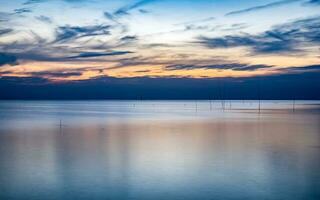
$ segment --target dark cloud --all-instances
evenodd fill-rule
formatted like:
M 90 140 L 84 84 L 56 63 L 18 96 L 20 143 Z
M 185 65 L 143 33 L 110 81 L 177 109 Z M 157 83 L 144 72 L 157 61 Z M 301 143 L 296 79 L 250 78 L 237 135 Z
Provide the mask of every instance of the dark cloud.
M 120 8 L 114 12 L 114 15 L 119 15 L 117 16 L 125 15 L 129 14 L 129 13 L 131 10 L 139 8 L 143 6 L 154 2 L 158 0 L 140 0 L 138 1 L 133 4 L 127 5 L 123 7 Z
M 44 51 L 44 49 L 40 50 L 35 49 L 31 49 L 31 50 L 22 51 L 18 53 L 15 53 L 16 57 L 17 57 L 21 60 L 26 60 L 39 61 L 58 62 L 63 62 L 68 61 L 68 59 L 64 57 L 52 55 L 52 52 L 54 52 L 54 49 L 52 49 Z M 59 49 L 56 50 L 59 51 Z M 49 52 L 46 52 L 47 51 Z
M 222 64 L 204 65 L 187 65 L 189 64 L 181 65 L 179 64 L 166 66 L 165 69 L 168 70 L 185 70 L 204 69 L 230 69 L 236 71 L 254 71 L 259 69 L 268 68 L 272 67 L 273 66 L 263 65 L 253 65 L 234 63 L 231 63 L 227 64 Z
M 151 12 L 150 11 L 143 9 L 139 9 L 138 11 L 143 14 L 147 14 Z
M 44 23 L 52 24 L 50 23 L 52 23 L 52 19 L 49 17 L 42 15 L 38 16 L 35 17 L 35 18 L 40 21 Z
M 204 25 L 199 25 L 189 24 L 191 25 L 186 25 L 184 31 L 197 30 L 211 30 L 209 29 L 213 30 L 212 29 L 210 26 Z
M 12 30 L 14 29 L 8 28 L 4 28 L 6 29 L 0 29 L 0 36 L 6 35 L 14 31 Z
M 118 22 L 115 16 L 112 14 L 108 12 L 104 12 L 103 15 L 104 13 L 104 18 L 105 16 L 108 20 L 118 23 Z
M 219 30 L 224 31 L 239 31 L 248 27 L 249 27 L 249 25 L 245 23 L 235 23 L 237 24 L 226 25 L 228 24 L 221 25 L 217 25 L 213 26 L 209 24 L 203 24 L 205 25 L 199 24 L 201 25 L 193 24 L 187 24 L 185 25 L 185 29 L 182 31 L 199 30 L 215 31 Z
M 303 50 L 299 47 L 312 46 L 317 45 L 317 43 L 320 43 L 320 17 L 315 17 L 311 18 L 303 19 L 289 23 L 276 26 L 272 29 L 261 34 L 257 35 L 242 34 L 240 35 L 230 35 L 222 37 L 215 38 L 203 37 L 199 37 L 199 42 L 209 48 L 225 48 L 245 46 L 246 47 L 250 47 L 253 53 L 258 54 L 283 53 L 293 53 L 298 52 Z
M 141 73 L 146 73 L 152 71 L 150 70 L 139 70 L 134 72 Z
M 306 3 L 313 5 L 320 5 L 320 0 L 310 0 Z
M 227 27 L 221 29 L 221 30 L 226 31 L 238 31 L 246 28 L 250 26 L 249 25 L 245 23 L 235 23 L 237 24 L 233 24 Z
M 148 44 L 144 45 L 144 48 L 149 48 L 160 47 L 164 47 L 168 48 L 173 47 L 177 47 L 174 45 L 163 43 L 150 43 L 152 44 Z
M 34 4 L 47 2 L 49 0 L 28 0 L 22 4 L 27 5 Z
M 200 37 L 198 38 L 200 42 L 201 43 L 210 48 L 225 48 L 243 46 L 251 46 L 256 44 L 256 42 L 253 36 L 248 35 L 242 36 L 234 36 L 231 35 L 223 37 L 217 38 Z
M 138 37 L 136 36 L 126 36 L 119 39 L 121 40 L 119 41 L 127 43 L 132 42 L 138 40 Z
M 16 18 L 17 17 L 23 17 L 23 14 L 30 13 L 33 11 L 29 8 L 17 8 L 15 9 L 11 12 L 0 12 L 0 22 L 9 21 L 12 19 Z
M 319 71 L 320 73 L 320 64 L 316 65 L 304 66 L 300 67 L 302 66 L 298 67 L 290 67 L 279 70 L 287 73 L 293 73 L 298 72 L 298 73 L 302 72 L 306 72 Z
M 35 4 L 44 3 L 49 1 L 51 0 L 28 0 L 22 4 L 24 5 L 28 5 Z M 89 2 L 92 0 L 60 0 L 68 3 L 78 3 Z
M 51 62 L 69 62 L 76 61 L 72 59 L 77 59 L 77 61 L 88 61 L 88 59 L 102 57 L 107 56 L 111 57 L 112 56 L 118 56 L 133 53 L 135 52 L 125 51 L 121 51 L 99 52 L 87 52 L 81 53 L 73 56 L 65 57 L 67 56 L 62 56 L 63 54 L 68 55 L 73 55 L 69 53 L 70 50 L 65 50 L 57 48 L 49 49 L 45 51 L 44 50 L 43 48 L 40 52 L 40 50 L 34 49 L 29 50 L 18 52 L 20 53 L 15 53 L 15 56 L 20 60 L 44 61 Z M 103 60 L 95 59 L 96 63 Z M 56 53 L 59 52 L 59 54 L 53 54 Z M 65 51 L 65 53 L 62 52 Z
M 14 12 L 15 14 L 19 14 L 30 13 L 32 12 L 32 10 L 28 8 L 17 8 L 19 9 L 15 9 Z
M 111 52 L 103 52 L 105 53 L 97 52 L 88 52 L 80 53 L 80 54 L 75 56 L 69 57 L 67 57 L 71 59 L 78 58 L 88 58 L 97 57 L 108 56 L 112 56 L 123 55 L 132 53 L 134 52 L 126 51 L 115 51 Z
M 14 65 L 18 64 L 17 61 L 17 57 L 11 54 L 0 52 L 0 66 L 7 65 L 7 64 L 10 65 Z
M 81 3 L 86 2 L 90 2 L 93 0 L 63 0 L 64 2 L 73 3 Z
M 277 1 L 263 5 L 252 7 L 241 10 L 233 11 L 226 14 L 226 16 L 228 16 L 242 14 L 255 11 L 261 10 L 269 8 L 276 7 L 288 4 L 288 3 L 292 3 L 297 2 L 302 0 L 280 0 L 282 1 Z
M 10 20 L 15 18 L 18 17 L 23 17 L 23 14 L 30 13 L 33 11 L 29 8 L 17 8 L 15 9 L 11 12 L 0 12 L 0 22 L 6 21 L 10 21 Z
M 109 35 L 111 26 L 107 25 L 93 25 L 91 26 L 62 26 L 57 29 L 56 34 L 56 38 L 55 42 L 65 42 L 83 37 L 93 36 L 104 35 Z
M 136 2 L 135 3 L 126 5 L 118 9 L 112 13 L 106 12 L 104 12 L 104 16 L 108 19 L 117 23 L 118 23 L 117 18 L 121 17 L 125 15 L 129 15 L 129 12 L 135 9 L 137 9 L 145 5 L 158 1 L 159 0 L 140 0 Z M 142 9 L 137 10 L 141 13 L 145 14 L 149 12 L 149 11 Z
M 28 75 L 30 75 L 35 77 L 39 77 L 54 78 L 65 78 L 75 76 L 81 76 L 82 74 L 82 72 L 73 72 L 57 71 L 44 71 L 40 72 L 33 72 Z

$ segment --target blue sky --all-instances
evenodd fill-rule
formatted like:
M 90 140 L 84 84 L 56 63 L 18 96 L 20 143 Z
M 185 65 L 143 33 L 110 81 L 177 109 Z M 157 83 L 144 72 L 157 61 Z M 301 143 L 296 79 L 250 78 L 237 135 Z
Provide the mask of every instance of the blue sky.
M 256 76 L 291 73 L 290 68 L 301 67 L 302 71 L 309 71 L 311 66 L 319 65 L 320 21 L 320 2 L 316 0 L 259 0 L 255 1 L 221 0 L 121 0 L 114 1 L 95 0 L 0 0 L 0 77 L 39 77 L 53 81 L 91 80 L 102 76 L 120 78 L 144 77 L 207 78 L 230 77 L 252 77 Z M 316 70 L 317 66 L 310 69 Z

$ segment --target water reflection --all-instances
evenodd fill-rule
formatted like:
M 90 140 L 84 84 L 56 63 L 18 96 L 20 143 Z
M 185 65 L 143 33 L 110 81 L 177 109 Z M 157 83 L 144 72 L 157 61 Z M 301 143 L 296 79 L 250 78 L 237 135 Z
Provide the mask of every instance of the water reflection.
M 28 102 L 26 108 L 18 103 L 10 105 L 10 110 L 2 104 L 1 122 L 0 135 L 0 198 L 5 199 L 207 199 L 320 199 L 320 177 L 318 169 L 320 168 L 320 137 L 319 114 L 307 111 L 293 113 L 289 112 L 271 112 L 259 114 L 255 112 L 224 111 L 218 110 L 211 113 L 178 110 L 175 105 L 176 111 L 159 113 L 152 108 L 143 109 L 143 102 L 137 103 L 138 111 L 130 108 L 130 104 L 115 114 L 114 108 L 103 110 L 101 104 L 86 106 L 88 103 L 73 105 L 84 112 L 82 116 L 66 113 L 71 102 L 59 103 Z M 170 101 L 161 110 L 170 110 Z M 58 122 L 62 117 L 63 122 L 61 130 Z M 20 109 L 21 113 L 13 112 Z M 46 109 L 41 112 L 43 105 Z M 135 118 L 136 111 L 139 117 Z M 77 113 L 77 109 L 71 111 Z M 189 116 L 184 116 L 188 112 Z M 27 110 L 24 114 L 23 109 Z

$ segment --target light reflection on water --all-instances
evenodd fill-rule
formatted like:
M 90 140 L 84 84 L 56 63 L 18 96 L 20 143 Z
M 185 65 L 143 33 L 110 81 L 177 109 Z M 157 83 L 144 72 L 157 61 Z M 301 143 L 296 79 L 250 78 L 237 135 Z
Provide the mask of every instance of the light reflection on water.
M 2 101 L 0 107 L 0 199 L 188 199 L 320 199 L 320 123 L 319 102 L 297 101 L 294 110 L 292 102 L 288 101 L 275 102 L 271 101 L 262 102 L 262 109 L 259 114 L 256 101 L 244 102 L 240 101 L 224 102 L 224 110 L 222 102 L 194 101 L 83 101 L 71 102 L 37 101 L 33 102 L 21 101 Z

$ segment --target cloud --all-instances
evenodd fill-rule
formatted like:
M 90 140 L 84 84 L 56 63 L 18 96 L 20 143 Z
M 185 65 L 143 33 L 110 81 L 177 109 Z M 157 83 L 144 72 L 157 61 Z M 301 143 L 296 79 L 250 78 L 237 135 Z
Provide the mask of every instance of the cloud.
M 37 77 L 55 78 L 65 78 L 75 76 L 81 76 L 82 74 L 82 72 L 73 72 L 57 71 L 43 71 L 41 72 L 33 72 L 29 73 L 29 75 Z
M 146 5 L 154 2 L 158 0 L 140 0 L 134 3 L 135 4 L 130 4 L 122 7 L 120 8 L 114 12 L 114 15 L 120 16 L 129 14 L 129 13 L 131 10 L 139 8 Z
M 14 12 L 15 14 L 19 14 L 30 13 L 32 12 L 31 9 L 27 8 L 17 8 L 19 9 L 15 9 Z
M 143 9 L 139 9 L 139 12 L 143 14 L 147 14 L 151 12 L 150 11 Z
M 320 0 L 309 0 L 307 3 L 309 4 L 316 5 L 320 5 Z
M 236 35 L 229 35 L 222 37 L 211 38 L 207 37 L 198 37 L 199 43 L 209 48 L 222 48 L 243 47 L 247 47 L 251 48 L 252 53 L 259 54 L 284 53 L 295 53 L 301 51 L 303 51 L 301 47 L 314 46 L 320 43 L 320 16 L 298 20 L 293 22 L 275 26 L 271 30 L 255 35 L 246 34 Z
M 97 52 L 87 52 L 81 53 L 78 55 L 69 57 L 67 57 L 71 59 L 80 58 L 88 58 L 97 57 L 108 56 L 112 56 L 123 55 L 132 53 L 134 52 L 126 51 L 114 51 L 112 52 L 107 52 L 103 53 Z
M 256 42 L 253 37 L 252 37 L 249 35 L 241 36 L 236 36 L 230 35 L 223 37 L 215 38 L 201 37 L 197 38 L 201 41 L 199 42 L 210 48 L 225 48 L 243 46 L 250 46 L 256 44 Z
M 145 5 L 150 4 L 159 0 L 140 0 L 136 2 L 135 3 L 126 5 L 118 9 L 112 13 L 108 12 L 105 12 L 103 13 L 106 18 L 117 23 L 118 23 L 117 18 L 118 18 L 125 15 L 129 15 L 129 12 L 135 9 L 137 9 Z M 145 14 L 149 12 L 149 11 L 143 9 L 139 9 L 139 12 L 143 14 Z
M 44 3 L 49 1 L 51 0 L 28 0 L 22 4 L 24 5 L 28 5 L 35 4 Z M 92 1 L 90 0 L 60 0 L 68 3 L 81 3 L 89 1 Z
M 38 16 L 35 17 L 35 18 L 40 21 L 44 23 L 51 24 L 52 23 L 52 19 L 49 17 L 42 15 Z
M 24 15 L 22 14 L 30 13 L 33 11 L 29 8 L 17 8 L 15 9 L 11 12 L 1 12 L 0 10 L 0 22 L 9 21 L 12 19 L 16 18 L 17 17 L 21 17 Z
M 125 36 L 121 38 L 120 37 L 120 41 L 126 43 L 128 43 L 138 40 L 138 37 L 136 36 Z
M 250 26 L 249 25 L 245 23 L 237 23 L 233 24 L 230 24 L 232 25 L 223 28 L 223 25 L 221 30 L 226 31 L 238 31 L 246 28 Z
M 29 0 L 25 2 L 24 1 L 23 5 L 29 5 L 34 4 L 47 2 L 49 0 Z
M 0 66 L 7 65 L 7 64 L 10 65 L 15 65 L 19 64 L 17 62 L 17 57 L 11 54 L 0 52 Z
M 93 1 L 91 0 L 62 0 L 69 3 L 80 3 Z
M 277 1 L 263 5 L 247 8 L 246 9 L 233 11 L 226 14 L 224 15 L 229 16 L 241 14 L 247 13 L 270 8 L 285 5 L 287 4 L 297 2 L 302 0 L 280 0 L 282 1 Z
M 104 17 L 105 17 L 111 21 L 118 23 L 118 21 L 117 21 L 115 16 L 112 16 L 114 15 L 108 12 L 105 12 L 103 13 Z
M 184 22 L 176 24 L 174 25 L 191 25 L 200 23 L 207 22 L 214 20 L 215 20 L 215 17 L 209 17 L 205 18 L 199 19 L 196 20 Z
M 297 73 L 305 72 L 320 71 L 320 64 L 316 65 L 305 66 L 295 67 L 290 67 L 282 69 L 280 70 L 287 73 L 295 73 L 299 72 Z
M 6 35 L 14 31 L 12 30 L 14 29 L 8 28 L 4 28 L 6 29 L 0 29 L 0 36 Z
M 110 34 L 109 29 L 110 31 L 111 26 L 107 25 L 94 25 L 90 26 L 59 26 L 56 32 L 56 38 L 55 42 L 65 42 L 83 37 L 93 36 L 104 35 L 108 35 Z
M 0 22 L 7 21 L 9 21 L 12 17 L 12 13 L 6 12 L 0 12 Z
M 273 66 L 263 65 L 253 65 L 234 63 L 230 63 L 228 64 L 222 64 L 204 65 L 196 65 L 182 64 L 170 65 L 165 67 L 166 70 L 185 70 L 204 69 L 219 69 L 224 70 L 228 69 L 236 71 L 254 71 L 260 69 L 269 68 Z

